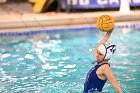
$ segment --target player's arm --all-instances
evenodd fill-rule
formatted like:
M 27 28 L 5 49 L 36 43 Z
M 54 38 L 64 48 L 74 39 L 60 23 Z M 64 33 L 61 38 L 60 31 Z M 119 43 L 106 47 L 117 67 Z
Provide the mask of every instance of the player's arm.
M 95 48 L 93 52 L 94 56 L 95 58 L 97 54 L 97 50 L 98 48 L 101 44 L 106 42 L 109 38 L 110 37 L 113 30 L 108 32 L 107 32 L 105 36 L 103 37 L 99 43 Z
M 116 91 L 118 93 L 123 93 L 118 83 L 115 78 L 115 77 L 112 72 L 112 71 L 109 66 L 110 65 L 105 64 L 107 65 L 104 65 L 103 73 L 107 79 L 108 81 L 109 79 L 109 81 Z

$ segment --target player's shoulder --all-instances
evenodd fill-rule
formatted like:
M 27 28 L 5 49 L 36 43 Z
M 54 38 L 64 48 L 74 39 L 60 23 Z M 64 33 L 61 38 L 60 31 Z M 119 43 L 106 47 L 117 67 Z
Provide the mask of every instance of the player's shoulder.
M 105 65 L 104 63 L 101 67 L 103 70 L 110 69 L 110 66 L 107 62 Z
M 105 64 L 101 66 L 101 70 L 103 74 L 109 73 L 113 72 L 112 71 L 110 67 L 109 64 Z

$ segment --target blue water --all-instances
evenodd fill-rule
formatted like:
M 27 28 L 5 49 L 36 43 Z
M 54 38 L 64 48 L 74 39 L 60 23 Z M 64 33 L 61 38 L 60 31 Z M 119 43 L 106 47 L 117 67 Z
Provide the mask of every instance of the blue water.
M 90 61 L 94 60 L 92 53 L 92 49 L 96 46 L 99 41 L 104 35 L 106 33 L 102 33 L 96 30 L 92 30 L 88 28 L 80 31 L 76 31 L 67 30 L 64 32 L 55 32 L 43 34 L 26 36 L 6 37 L 1 37 L 0 40 L 0 92 L 7 93 L 82 93 L 84 81 L 86 77 L 87 72 L 95 65 L 91 64 Z M 140 29 L 122 29 L 116 28 L 111 36 L 110 41 L 114 42 L 117 46 L 117 50 L 110 61 L 111 68 L 124 93 L 140 93 L 140 51 Z M 115 93 L 115 91 L 108 81 L 104 87 L 103 91 L 110 93 Z

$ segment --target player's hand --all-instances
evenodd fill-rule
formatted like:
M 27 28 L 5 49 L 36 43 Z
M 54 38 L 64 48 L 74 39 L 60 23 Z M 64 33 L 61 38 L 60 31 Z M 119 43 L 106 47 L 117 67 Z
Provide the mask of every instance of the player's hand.
M 113 32 L 113 28 L 111 31 L 107 32 L 107 34 L 111 34 Z

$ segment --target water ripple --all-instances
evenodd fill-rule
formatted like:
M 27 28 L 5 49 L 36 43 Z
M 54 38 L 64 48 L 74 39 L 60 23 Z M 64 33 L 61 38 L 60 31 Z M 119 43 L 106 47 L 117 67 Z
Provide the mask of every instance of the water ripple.
M 65 68 L 75 68 L 76 64 L 72 64 L 74 65 L 67 65 L 63 67 Z
M 0 58 L 1 58 L 2 61 L 3 59 L 11 56 L 11 54 L 2 54 Z
M 48 70 L 53 69 L 57 69 L 57 66 L 51 66 L 47 63 L 45 64 L 44 65 L 43 63 L 42 68 Z

